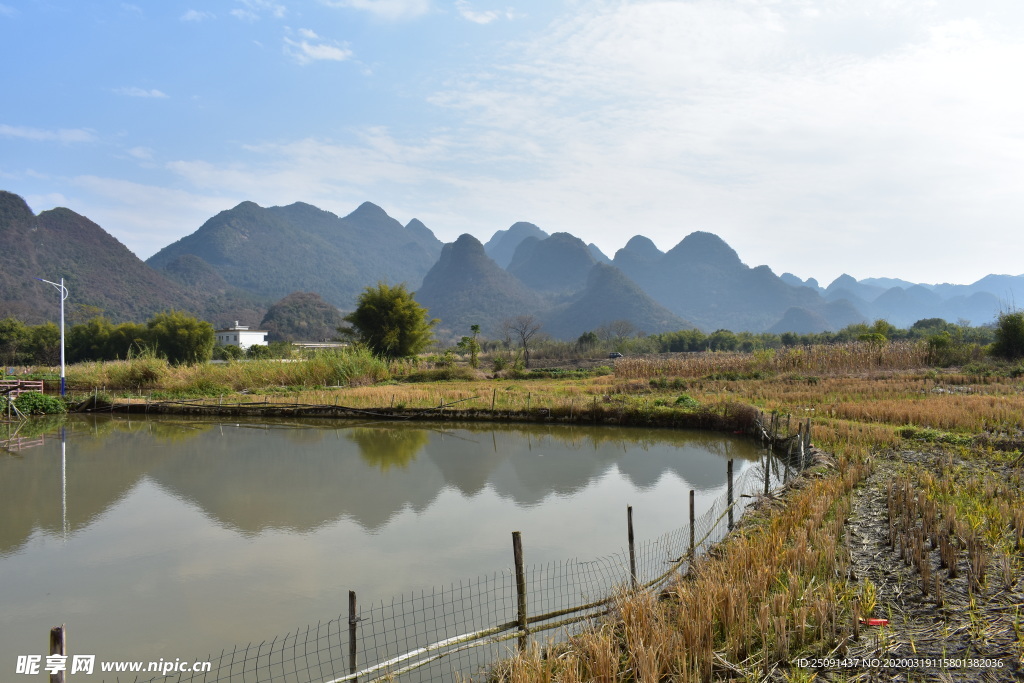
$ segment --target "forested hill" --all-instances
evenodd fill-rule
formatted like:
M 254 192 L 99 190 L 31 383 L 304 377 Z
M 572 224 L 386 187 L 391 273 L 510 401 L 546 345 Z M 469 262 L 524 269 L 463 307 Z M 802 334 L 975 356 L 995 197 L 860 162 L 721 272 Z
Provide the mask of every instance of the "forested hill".
M 296 203 L 288 206 L 264 208 L 252 202 L 244 202 L 211 218 L 194 233 L 166 247 L 146 261 L 157 270 L 173 269 L 178 260 L 187 256 L 200 259 L 211 266 L 229 284 L 263 298 L 277 299 L 296 291 L 314 292 L 341 309 L 351 309 L 362 288 L 382 280 L 391 283 L 406 282 L 411 289 L 417 288 L 440 254 L 442 243 L 418 220 L 405 227 L 369 201 L 344 218 L 304 203 Z
M 15 194 L 0 191 L 0 318 L 12 316 L 32 325 L 59 319 L 59 291 L 35 278 L 59 282 L 62 277 L 71 294 L 65 309 L 68 320 L 80 320 L 102 313 L 114 321 L 142 321 L 159 312 L 174 308 L 198 312 L 206 308 L 197 296 L 148 266 L 117 240 L 89 219 L 65 208 L 57 208 L 34 215 L 24 200 Z

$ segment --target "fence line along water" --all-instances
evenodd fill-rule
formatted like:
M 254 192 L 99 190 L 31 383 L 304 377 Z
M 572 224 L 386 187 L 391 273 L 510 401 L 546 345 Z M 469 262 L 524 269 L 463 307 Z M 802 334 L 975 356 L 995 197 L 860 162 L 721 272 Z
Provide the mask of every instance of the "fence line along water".
M 587 561 L 574 559 L 529 566 L 522 559 L 529 554 L 528 540 L 513 532 L 513 566 L 491 574 L 383 601 L 360 602 L 350 590 L 347 614 L 255 644 L 232 648 L 207 658 L 208 671 L 107 678 L 118 683 L 216 683 L 262 681 L 289 683 L 371 683 L 384 680 L 425 681 L 464 679 L 480 674 L 515 648 L 524 648 L 530 638 L 548 639 L 563 637 L 606 613 L 616 596 L 624 590 L 658 590 L 675 574 L 685 572 L 693 560 L 727 535 L 752 501 L 782 486 L 810 460 L 810 423 L 799 425 L 798 434 L 779 437 L 781 418 L 775 415 L 766 423 L 762 416 L 756 423 L 763 440 L 785 455 L 776 458 L 768 448 L 759 466 L 747 468 L 738 478 L 733 476 L 733 460 L 727 462 L 727 489 L 701 517 L 695 517 L 691 489 L 688 522 L 654 539 L 634 542 L 632 507 L 626 510 L 628 546 L 619 552 Z

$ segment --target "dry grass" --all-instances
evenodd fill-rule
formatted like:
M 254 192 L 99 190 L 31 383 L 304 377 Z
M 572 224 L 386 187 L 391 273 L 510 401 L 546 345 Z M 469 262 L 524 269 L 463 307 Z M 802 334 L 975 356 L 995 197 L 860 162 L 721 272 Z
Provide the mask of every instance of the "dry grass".
M 658 602 L 644 594 L 621 597 L 612 620 L 555 648 L 547 659 L 535 658 L 530 665 L 540 680 L 573 681 L 590 672 L 603 671 L 602 681 L 810 680 L 815 672 L 798 670 L 792 663 L 799 657 L 843 654 L 862 633 L 858 620 L 883 610 L 871 581 L 850 580 L 849 543 L 844 525 L 851 511 L 852 491 L 869 475 L 881 453 L 909 445 L 927 448 L 929 441 L 906 441 L 911 436 L 953 444 L 948 466 L 934 472 L 910 466 L 904 478 L 892 483 L 893 545 L 915 572 L 914 590 L 938 610 L 954 598 L 950 580 L 963 582 L 968 608 L 973 657 L 983 655 L 994 630 L 970 625 L 1007 622 L 1006 632 L 1016 634 L 1017 672 L 1024 661 L 1024 620 L 1001 607 L 987 614 L 982 595 L 1006 596 L 1024 584 L 1024 496 L 1020 470 L 1006 479 L 1006 460 L 1019 462 L 1024 410 L 1024 382 L 971 378 L 922 370 L 910 348 L 889 362 L 906 362 L 905 370 L 851 364 L 847 373 L 837 370 L 852 357 L 846 354 L 835 363 L 820 362 L 815 371 L 829 370 L 827 377 L 776 376 L 759 379 L 708 379 L 722 374 L 706 358 L 687 365 L 635 363 L 615 379 L 620 393 L 633 397 L 659 392 L 641 380 L 672 371 L 693 379 L 677 387 L 703 402 L 723 396 L 802 419 L 813 415 L 813 441 L 833 456 L 832 467 L 818 467 L 778 504 L 756 513 L 687 576 L 678 578 Z M 753 373 L 757 360 L 722 356 L 723 367 Z M 1008 457 L 990 449 L 995 434 L 1017 447 Z M 916 633 L 935 632 L 935 614 L 925 613 Z M 494 677 L 501 681 L 516 670 L 516 661 Z M 855 681 L 870 673 L 852 671 L 845 674 Z M 942 672 L 932 672 L 921 680 L 941 680 Z M 614 673 L 607 671 L 611 660 L 619 664 Z M 1005 670 L 998 681 L 1017 674 Z
M 902 370 L 925 367 L 928 355 L 926 343 L 920 342 L 897 342 L 881 345 L 864 342 L 853 342 L 844 344 L 801 347 L 759 351 L 750 354 L 726 352 L 693 354 L 676 354 L 669 358 L 627 358 L 616 361 L 616 376 L 629 379 L 647 379 L 655 377 L 681 377 L 698 378 L 712 375 L 733 374 L 745 376 L 790 373 L 805 373 L 826 374 L 886 370 Z

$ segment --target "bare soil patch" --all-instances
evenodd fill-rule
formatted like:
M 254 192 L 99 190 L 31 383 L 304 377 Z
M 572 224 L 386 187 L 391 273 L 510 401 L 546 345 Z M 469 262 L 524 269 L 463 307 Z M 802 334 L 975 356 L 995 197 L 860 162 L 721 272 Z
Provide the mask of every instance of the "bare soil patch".
M 953 572 L 927 537 L 921 546 L 905 545 L 890 528 L 890 484 L 911 469 L 937 474 L 953 466 L 993 471 L 991 463 L 959 459 L 947 452 L 906 450 L 877 457 L 873 474 L 854 492 L 846 542 L 851 558 L 851 583 L 868 581 L 874 586 L 875 603 L 869 616 L 888 620 L 888 626 L 859 625 L 860 639 L 850 643 L 845 657 L 881 661 L 853 670 L 828 670 L 820 672 L 828 680 L 958 681 L 1024 681 L 1024 580 L 1020 550 L 1006 555 L 987 550 L 987 569 L 981 582 L 970 565 L 970 554 L 963 549 L 965 539 L 953 539 L 958 548 Z M 1009 468 L 995 468 L 1009 483 Z

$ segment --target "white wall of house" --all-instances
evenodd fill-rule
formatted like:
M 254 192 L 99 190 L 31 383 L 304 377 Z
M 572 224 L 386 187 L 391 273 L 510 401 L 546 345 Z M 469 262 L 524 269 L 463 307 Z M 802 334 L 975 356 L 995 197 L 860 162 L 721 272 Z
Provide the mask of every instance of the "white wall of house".
M 235 326 L 220 330 L 215 331 L 216 345 L 221 346 L 234 345 L 240 347 L 243 351 L 253 346 L 261 345 L 265 346 L 268 345 L 267 338 L 267 331 L 257 330 L 249 330 L 248 326 L 242 326 L 236 321 Z

